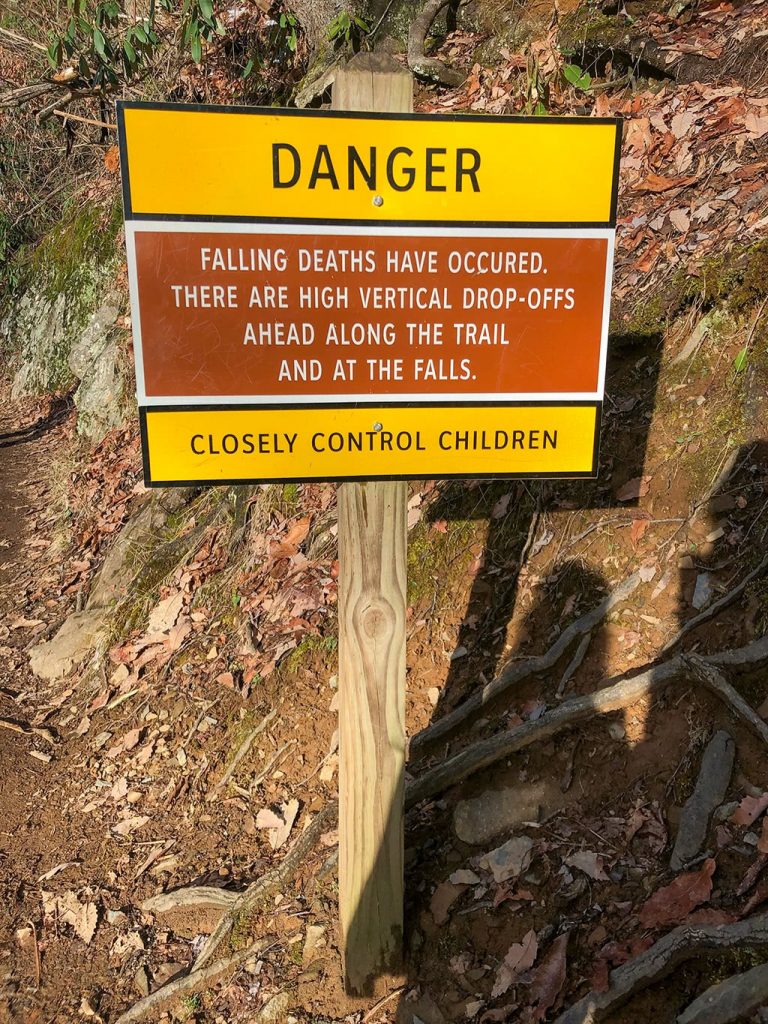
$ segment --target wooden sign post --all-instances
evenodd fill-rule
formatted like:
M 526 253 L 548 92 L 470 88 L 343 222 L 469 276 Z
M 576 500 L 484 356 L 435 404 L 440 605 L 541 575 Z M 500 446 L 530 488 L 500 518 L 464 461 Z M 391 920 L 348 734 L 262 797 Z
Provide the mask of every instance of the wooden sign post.
M 340 484 L 338 495 L 339 519 L 339 746 L 340 750 L 339 803 L 339 887 L 346 984 L 349 991 L 363 994 L 380 973 L 399 969 L 402 955 L 404 884 L 403 847 L 403 812 L 405 749 L 405 694 L 407 534 L 407 483 L 396 481 Z M 390 57 L 360 53 L 337 74 L 333 89 L 334 109 L 408 113 L 412 112 L 412 76 Z

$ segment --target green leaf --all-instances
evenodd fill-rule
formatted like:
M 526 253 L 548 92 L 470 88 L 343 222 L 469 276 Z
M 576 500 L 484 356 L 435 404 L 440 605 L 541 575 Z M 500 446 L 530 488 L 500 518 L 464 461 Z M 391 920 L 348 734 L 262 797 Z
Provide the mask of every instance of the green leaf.
M 198 4 L 200 12 L 205 19 L 210 20 L 213 14 L 213 7 L 212 0 L 198 0 Z
M 739 352 L 735 358 L 733 364 L 734 368 L 737 373 L 742 372 L 747 366 L 749 355 L 749 351 L 747 346 L 744 346 Z
M 589 90 L 592 80 L 590 75 L 582 70 L 578 65 L 572 64 L 568 64 L 563 67 L 563 74 L 565 78 L 573 87 L 583 91 Z
M 548 115 L 548 111 L 546 107 L 542 101 L 538 101 L 533 111 L 533 115 L 538 116 L 544 116 Z
M 255 63 L 252 57 L 248 61 L 242 71 L 241 76 L 244 79 L 248 78 L 254 69 Z
M 145 29 L 141 26 L 137 25 L 134 29 L 135 35 L 139 42 L 143 44 L 149 44 L 149 38 Z
M 104 59 L 106 59 L 106 40 L 102 32 L 98 27 L 94 26 L 92 35 L 94 48 L 97 54 Z
M 129 65 L 134 65 L 137 60 L 136 52 L 126 35 L 123 45 L 124 52 Z
M 194 61 L 199 64 L 201 62 L 202 52 L 202 47 L 199 34 L 195 34 L 191 41 L 191 54 Z

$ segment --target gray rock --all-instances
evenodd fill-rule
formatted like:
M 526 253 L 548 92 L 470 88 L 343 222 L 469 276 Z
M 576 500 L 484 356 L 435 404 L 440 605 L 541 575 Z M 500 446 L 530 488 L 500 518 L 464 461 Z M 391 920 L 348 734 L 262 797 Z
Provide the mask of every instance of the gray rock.
M 169 516 L 183 505 L 192 493 L 189 488 L 154 492 L 141 509 L 125 526 L 113 544 L 94 582 L 92 590 L 84 611 L 72 613 L 52 639 L 33 648 L 30 653 L 30 665 L 34 673 L 47 680 L 60 679 L 95 652 L 106 635 L 106 629 L 110 612 L 125 595 L 140 566 L 139 552 L 155 543 Z
M 538 820 L 541 811 L 556 807 L 562 800 L 562 795 L 555 781 L 542 780 L 534 783 L 525 783 L 499 790 L 489 790 L 477 797 L 459 802 L 454 813 L 453 824 L 455 833 L 460 840 L 472 845 L 481 845 L 498 835 L 512 830 L 524 822 Z
M 710 820 L 714 812 L 723 802 L 732 774 L 735 755 L 735 744 L 732 737 L 722 729 L 716 733 L 708 744 L 702 757 L 701 765 L 694 791 L 683 807 L 674 848 L 670 862 L 671 869 L 677 871 L 699 854 L 705 842 Z
M 76 612 L 69 616 L 52 639 L 31 649 L 30 654 L 30 667 L 35 674 L 46 680 L 55 680 L 65 676 L 84 660 L 89 651 L 93 649 L 98 637 L 104 626 L 104 617 L 97 612 L 86 611 Z
M 124 376 L 120 363 L 118 344 L 118 335 L 114 329 L 120 310 L 119 296 L 112 291 L 92 315 L 83 331 L 76 337 L 71 346 L 68 362 L 72 372 L 81 382 L 75 393 L 74 399 L 78 410 L 77 432 L 98 441 L 111 429 L 123 423 L 124 403 Z
M 735 975 L 718 984 L 712 986 L 690 1004 L 676 1019 L 676 1024 L 726 1024 L 746 1017 L 768 1001 L 768 964 L 762 964 L 740 974 Z
M 285 1019 L 291 1006 L 292 1000 L 290 993 L 286 991 L 283 991 L 274 996 L 266 1002 L 259 1012 L 255 1019 L 258 1024 L 278 1024 Z

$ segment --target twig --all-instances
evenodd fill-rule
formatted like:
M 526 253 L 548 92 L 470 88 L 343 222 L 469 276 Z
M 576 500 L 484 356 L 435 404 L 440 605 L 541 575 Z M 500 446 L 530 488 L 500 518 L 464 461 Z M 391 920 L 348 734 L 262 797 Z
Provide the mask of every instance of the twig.
M 39 990 L 41 979 L 41 962 L 40 953 L 36 930 L 34 922 L 31 919 L 27 922 L 32 932 L 32 936 L 35 965 L 35 991 Z
M 768 724 L 762 719 L 755 712 L 732 685 L 728 681 L 722 673 L 698 655 L 693 654 L 682 657 L 696 678 L 729 706 L 736 716 L 742 719 L 745 723 L 758 738 L 768 745 Z
M 713 617 L 730 604 L 742 593 L 751 581 L 768 571 L 768 554 L 754 570 L 747 575 L 739 584 L 712 604 L 698 615 L 684 624 L 678 632 L 665 644 L 660 653 L 664 654 L 678 643 L 681 638 L 689 632 Z
M 670 932 L 641 954 L 611 971 L 609 989 L 604 992 L 592 991 L 558 1017 L 554 1024 L 594 1024 L 607 1018 L 638 992 L 669 975 L 678 965 L 701 955 L 713 954 L 725 949 L 757 947 L 762 948 L 768 946 L 768 915 L 760 915 L 728 925 L 701 926 L 681 925 Z
M 595 608 L 578 619 L 565 629 L 556 642 L 544 655 L 507 665 L 497 677 L 453 711 L 428 727 L 411 740 L 410 755 L 419 754 L 427 746 L 445 738 L 467 719 L 483 709 L 488 704 L 516 684 L 531 676 L 551 670 L 566 651 L 574 640 L 588 633 L 619 603 L 627 598 L 640 583 L 639 574 L 633 574 L 624 581 Z
M 64 119 L 64 121 L 71 120 L 112 131 L 117 131 L 117 125 L 94 119 L 88 118 L 57 109 L 53 109 L 51 113 Z
M 228 783 L 241 761 L 247 756 L 255 739 L 262 733 L 277 714 L 277 709 L 273 709 L 244 739 L 227 769 L 219 780 L 206 795 L 206 801 L 210 802 L 215 799 L 219 791 Z
M 10 719 L 0 718 L 0 727 L 11 731 L 25 735 L 37 735 L 43 738 L 48 742 L 52 744 L 57 744 L 57 739 L 51 731 L 45 728 L 32 726 L 27 723 Z
M 405 986 L 401 986 L 379 1000 L 374 1005 L 370 1010 L 366 1012 L 362 1019 L 362 1024 L 367 1024 L 378 1012 L 386 1004 L 399 995 L 405 990 Z
M 47 53 L 47 48 L 42 44 L 21 35 L 5 27 L 0 27 L 0 45 L 5 44 L 8 48 L 16 50 L 25 49 L 35 49 L 43 53 Z

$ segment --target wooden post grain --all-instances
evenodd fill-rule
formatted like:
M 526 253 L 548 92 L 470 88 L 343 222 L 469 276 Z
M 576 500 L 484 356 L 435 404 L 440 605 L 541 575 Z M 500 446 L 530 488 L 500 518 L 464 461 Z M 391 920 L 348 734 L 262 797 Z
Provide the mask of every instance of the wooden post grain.
M 376 979 L 398 970 L 401 964 L 403 921 L 403 837 L 405 658 L 406 525 L 407 485 L 401 482 L 344 483 L 339 489 L 339 706 L 340 764 L 339 861 L 340 909 L 347 991 L 366 996 L 377 991 Z M 412 77 L 387 55 L 359 54 L 337 73 L 333 89 L 334 109 L 391 112 L 412 112 Z

